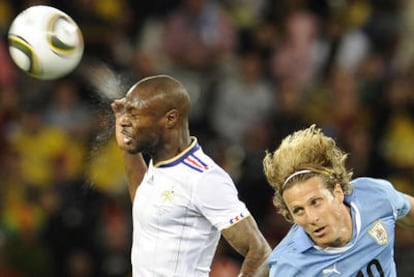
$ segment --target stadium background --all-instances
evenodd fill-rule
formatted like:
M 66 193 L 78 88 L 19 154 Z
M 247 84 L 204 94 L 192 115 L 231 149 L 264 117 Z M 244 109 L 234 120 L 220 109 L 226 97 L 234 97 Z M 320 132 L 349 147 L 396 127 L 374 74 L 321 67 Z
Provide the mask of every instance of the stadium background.
M 64 79 L 53 81 L 35 80 L 18 71 L 9 58 L 7 46 L 8 27 L 15 15 L 26 7 L 36 4 L 49 4 L 61 9 L 73 17 L 82 30 L 86 45 L 83 63 L 100 60 L 114 70 L 122 89 L 142 77 L 159 73 L 168 73 L 182 81 L 189 90 L 194 104 L 190 122 L 193 135 L 198 136 L 201 144 L 234 178 L 240 193 L 272 247 L 282 238 L 288 227 L 272 207 L 272 193 L 262 174 L 261 161 L 265 151 L 274 149 L 283 137 L 293 130 L 315 123 L 337 139 L 343 149 L 350 153 L 349 164 L 356 176 L 364 175 L 387 178 L 403 191 L 414 195 L 414 70 L 414 0 L 308 0 L 181 0 L 87 0 L 33 1 L 0 0 L 0 29 L 2 36 L 0 43 L 0 277 L 37 276 L 129 276 L 131 232 L 130 205 L 120 156 L 112 136 L 112 119 L 108 102 L 98 96 L 98 90 L 79 69 Z M 414 233 L 397 228 L 396 243 L 396 257 L 399 276 L 414 276 Z M 211 276 L 216 277 L 236 276 L 241 259 L 226 243 L 221 242 L 214 261 Z M 112 89 L 114 84 L 103 78 L 101 88 Z

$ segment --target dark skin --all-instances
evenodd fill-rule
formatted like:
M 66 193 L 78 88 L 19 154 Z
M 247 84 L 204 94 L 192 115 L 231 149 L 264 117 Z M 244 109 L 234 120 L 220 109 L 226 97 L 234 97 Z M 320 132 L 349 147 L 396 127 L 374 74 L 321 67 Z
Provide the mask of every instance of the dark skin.
M 178 81 L 168 76 L 160 75 L 145 79 L 139 82 L 130 89 L 124 98 L 116 100 L 112 103 L 112 108 L 116 121 L 115 133 L 117 142 L 123 153 L 124 163 L 128 181 L 131 201 L 133 201 L 137 189 L 142 180 L 147 168 L 146 164 L 141 153 L 147 153 L 152 159 L 154 164 L 174 157 L 185 150 L 192 143 L 188 126 L 188 118 L 190 107 L 190 100 L 188 94 Z M 222 231 L 222 235 L 235 250 L 242 255 L 244 259 L 239 276 L 268 276 L 267 258 L 272 250 L 260 231 L 253 217 L 249 216 L 228 228 Z
M 397 223 L 401 226 L 408 228 L 414 229 L 414 197 L 410 195 L 406 194 L 406 196 L 408 199 L 410 203 L 411 207 L 410 212 L 404 217 L 398 220 Z

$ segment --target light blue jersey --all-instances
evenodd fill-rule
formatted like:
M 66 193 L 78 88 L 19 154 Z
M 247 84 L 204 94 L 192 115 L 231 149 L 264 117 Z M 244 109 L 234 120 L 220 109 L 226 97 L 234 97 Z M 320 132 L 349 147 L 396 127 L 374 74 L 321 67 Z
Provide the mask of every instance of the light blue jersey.
M 345 200 L 351 207 L 353 226 L 353 238 L 345 247 L 321 249 L 314 244 L 301 226 L 293 225 L 286 236 L 273 251 L 269 259 L 270 271 L 270 277 L 285 277 L 298 276 L 305 277 L 320 276 L 324 277 L 333 276 L 383 276 L 389 277 L 396 276 L 396 270 L 393 255 L 395 228 L 395 221 L 409 212 L 410 206 L 408 199 L 401 193 L 395 190 L 388 181 L 369 178 L 359 178 L 352 181 L 353 191 L 351 195 L 346 196 Z

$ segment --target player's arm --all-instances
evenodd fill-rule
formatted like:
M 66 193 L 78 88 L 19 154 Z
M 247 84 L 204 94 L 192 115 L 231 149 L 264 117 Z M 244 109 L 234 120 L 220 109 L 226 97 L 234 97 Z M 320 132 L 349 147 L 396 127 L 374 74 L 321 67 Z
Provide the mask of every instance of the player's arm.
M 233 248 L 245 258 L 241 267 L 240 277 L 261 276 L 268 276 L 269 272 L 268 264 L 267 260 L 271 252 L 271 248 L 260 231 L 253 217 L 249 216 L 244 219 L 222 231 L 222 235 Z
M 135 195 L 136 190 L 142 180 L 147 169 L 147 166 L 143 157 L 142 154 L 131 154 L 124 150 L 124 142 L 123 135 L 121 132 L 121 122 L 120 122 L 123 111 L 124 104 L 124 98 L 113 101 L 111 105 L 115 118 L 115 132 L 116 140 L 122 152 L 125 170 L 127 178 L 128 183 L 128 187 L 131 201 L 133 202 Z
M 406 196 L 408 199 L 411 207 L 410 210 L 407 215 L 398 220 L 398 224 L 405 227 L 412 228 L 414 229 L 414 197 L 411 196 L 406 194 Z

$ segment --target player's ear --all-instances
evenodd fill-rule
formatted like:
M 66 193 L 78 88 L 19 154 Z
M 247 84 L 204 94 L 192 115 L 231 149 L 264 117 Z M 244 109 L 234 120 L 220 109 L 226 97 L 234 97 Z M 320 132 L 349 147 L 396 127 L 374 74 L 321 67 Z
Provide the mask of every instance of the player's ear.
M 342 188 L 340 184 L 338 182 L 334 187 L 333 193 L 335 197 L 336 198 L 342 202 L 343 202 L 345 196 L 344 195 L 343 189 Z
M 178 110 L 176 109 L 172 109 L 168 111 L 167 111 L 165 115 L 166 124 L 167 128 L 171 128 L 175 126 L 177 123 L 179 116 Z

